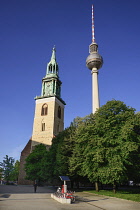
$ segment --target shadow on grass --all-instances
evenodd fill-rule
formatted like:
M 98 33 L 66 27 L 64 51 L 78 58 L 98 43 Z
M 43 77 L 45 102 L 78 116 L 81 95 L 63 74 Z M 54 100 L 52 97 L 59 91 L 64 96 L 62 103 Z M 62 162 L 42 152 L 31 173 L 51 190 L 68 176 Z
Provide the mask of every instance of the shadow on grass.
M 126 189 L 128 190 L 124 189 L 126 190 L 119 190 L 116 192 L 123 194 L 140 194 L 140 189 Z

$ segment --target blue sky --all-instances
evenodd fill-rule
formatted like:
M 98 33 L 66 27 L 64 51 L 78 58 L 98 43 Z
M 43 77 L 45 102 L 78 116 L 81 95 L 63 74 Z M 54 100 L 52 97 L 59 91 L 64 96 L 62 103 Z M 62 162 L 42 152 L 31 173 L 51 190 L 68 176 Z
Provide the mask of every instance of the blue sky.
M 66 102 L 65 113 L 65 127 L 68 127 L 75 117 L 79 116 L 83 117 L 91 113 L 91 74 L 85 65 L 85 61 L 89 53 L 89 46 L 91 43 L 91 5 L 94 4 L 95 32 L 95 37 L 99 47 L 99 52 L 102 56 L 104 60 L 104 65 L 99 71 L 99 80 L 100 104 L 103 105 L 108 101 L 114 99 L 123 101 L 128 105 L 140 112 L 140 101 L 139 96 L 140 84 L 139 80 L 140 74 L 140 0 L 134 0 L 60 0 L 0 0 L 0 91 L 0 97 L 1 101 L 0 106 L 0 162 L 7 155 L 11 156 L 18 160 L 20 152 L 25 146 L 32 134 L 32 129 L 35 104 L 34 97 L 41 94 L 41 81 L 46 72 L 46 66 L 50 59 L 53 46 L 56 45 L 56 55 L 59 66 L 59 75 L 62 82 L 62 92 L 61 90 L 62 99 Z

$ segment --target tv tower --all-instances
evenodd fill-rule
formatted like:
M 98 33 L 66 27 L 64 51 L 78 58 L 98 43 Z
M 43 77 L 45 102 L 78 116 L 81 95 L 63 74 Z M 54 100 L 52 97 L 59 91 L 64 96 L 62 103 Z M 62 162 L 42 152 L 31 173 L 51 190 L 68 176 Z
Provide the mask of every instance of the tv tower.
M 100 105 L 99 98 L 98 81 L 98 70 L 102 67 L 103 63 L 103 59 L 102 57 L 98 52 L 98 46 L 96 42 L 95 43 L 94 26 L 94 13 L 93 4 L 92 6 L 92 42 L 89 47 L 89 51 L 90 55 L 87 57 L 86 62 L 86 66 L 91 70 L 92 78 L 92 111 L 93 115 L 95 113 L 98 108 L 99 110 Z

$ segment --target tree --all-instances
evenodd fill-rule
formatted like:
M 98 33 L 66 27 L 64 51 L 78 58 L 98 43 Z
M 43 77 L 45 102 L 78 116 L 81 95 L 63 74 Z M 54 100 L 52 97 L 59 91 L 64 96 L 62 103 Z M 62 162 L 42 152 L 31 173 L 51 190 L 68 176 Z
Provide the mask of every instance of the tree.
M 48 181 L 52 182 L 55 180 L 60 180 L 59 176 L 62 175 L 69 175 L 69 157 L 71 156 L 73 144 L 71 137 L 74 129 L 73 128 L 71 125 L 70 127 L 61 132 L 55 137 L 54 137 L 52 141 L 52 145 L 47 154 L 43 162 L 43 166 L 44 170 L 42 174 L 42 176 L 44 176 L 46 177 Z
M 20 164 L 19 160 L 16 160 L 15 164 L 13 165 L 13 169 L 11 173 L 11 180 L 14 181 L 18 181 L 18 177 L 19 173 Z
M 129 156 L 129 158 L 127 158 L 127 162 L 125 163 L 127 168 L 127 176 L 129 180 L 133 180 L 136 183 L 140 183 L 140 114 L 139 113 L 135 114 L 135 117 L 128 122 L 126 124 L 123 129 L 123 135 L 125 135 L 125 138 L 129 139 L 130 142 L 128 146 L 129 150 L 131 149 L 132 150 Z
M 140 172 L 139 163 L 140 137 L 139 133 L 140 127 L 140 119 L 135 113 L 135 109 L 127 106 L 121 101 L 112 100 L 108 102 L 97 111 L 94 115 L 90 115 L 87 119 L 85 118 L 82 123 L 78 124 L 75 134 L 75 145 L 73 149 L 73 153 L 70 159 L 70 169 L 71 173 L 75 173 L 83 176 L 87 176 L 91 182 L 95 182 L 97 192 L 99 189 L 98 185 L 99 181 L 105 184 L 113 184 L 114 188 L 114 192 L 116 192 L 116 184 L 128 180 L 132 175 L 131 171 L 135 169 L 135 172 L 139 170 Z M 139 173 L 137 172 L 138 175 L 134 177 L 139 177 Z
M 88 144 L 85 151 L 86 156 L 84 163 L 84 169 L 87 173 L 88 176 L 91 181 L 96 181 L 94 180 L 100 181 L 105 184 L 113 184 L 114 188 L 114 192 L 116 192 L 116 183 L 120 183 L 128 179 L 130 165 L 133 169 L 134 160 L 132 159 L 132 155 L 138 151 L 139 147 L 139 135 L 136 131 L 135 126 L 135 109 L 128 107 L 121 101 L 112 100 L 112 101 L 107 102 L 107 104 L 101 107 L 94 115 L 94 122 L 92 126 L 90 125 L 92 132 L 88 137 Z M 140 123 L 137 122 L 138 129 L 140 129 Z
M 2 180 L 3 176 L 3 168 L 0 167 L 0 182 Z
M 73 150 L 75 143 L 75 132 L 79 124 L 80 123 L 81 123 L 83 119 L 78 117 L 71 123 L 70 127 L 67 128 L 63 131 L 58 134 L 52 141 L 52 145 L 45 157 L 43 162 L 43 166 L 44 170 L 42 172 L 42 176 L 47 178 L 48 181 L 52 182 L 55 180 L 60 180 L 59 176 L 62 175 L 66 175 L 70 176 L 71 180 L 71 183 L 77 180 L 79 176 L 78 174 L 72 174 L 70 171 L 70 158 L 72 155 Z
M 60 143 L 57 143 L 56 154 L 56 164 L 54 170 L 54 174 L 57 175 L 63 175 L 61 174 L 69 175 L 69 159 L 72 153 L 73 142 L 72 135 L 73 131 L 73 127 L 69 126 L 71 127 L 65 129 L 63 132 L 59 133 L 57 137 L 54 140 L 52 145 L 52 149 L 55 146 L 57 141 Z M 58 137 L 60 140 L 58 141 Z
M 85 150 L 88 144 L 89 136 L 88 132 L 90 132 L 89 122 L 91 119 L 92 114 L 82 118 L 77 117 L 79 118 L 74 119 L 74 122 L 72 123 L 75 127 L 75 129 L 72 136 L 74 142 L 72 150 L 72 154 L 69 161 L 69 172 L 71 176 L 75 178 L 77 182 L 77 187 L 79 181 L 84 183 L 85 180 L 88 181 L 87 179 L 87 175 L 85 171 L 83 165 L 84 167 L 84 162 L 86 157 Z
M 25 167 L 26 175 L 26 179 L 34 181 L 35 180 L 41 181 L 43 180 L 41 175 L 43 168 L 43 164 L 44 158 L 46 154 L 47 150 L 46 152 L 46 146 L 42 144 L 38 144 L 40 145 L 36 145 L 35 148 L 29 155 L 26 159 Z
M 10 182 L 12 177 L 11 176 L 11 175 L 13 171 L 14 167 L 13 163 L 14 165 L 14 159 L 12 157 L 8 157 L 8 155 L 6 155 L 6 158 L 5 156 L 3 162 L 0 163 L 0 166 L 2 166 L 3 170 L 4 179 L 8 185 L 9 180 Z

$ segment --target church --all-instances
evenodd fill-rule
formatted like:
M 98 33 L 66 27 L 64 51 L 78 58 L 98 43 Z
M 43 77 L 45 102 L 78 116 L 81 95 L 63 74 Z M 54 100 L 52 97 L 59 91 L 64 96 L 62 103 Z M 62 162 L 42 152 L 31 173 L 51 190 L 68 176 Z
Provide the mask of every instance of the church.
M 61 95 L 61 87 L 62 83 L 59 78 L 59 69 L 58 64 L 56 60 L 56 51 L 55 46 L 52 51 L 51 61 L 47 64 L 46 74 L 44 78 L 42 79 L 42 83 L 41 96 L 36 96 L 35 99 L 35 111 L 34 118 L 32 135 L 30 139 L 23 150 L 22 150 L 20 158 L 20 169 L 18 181 L 18 184 L 31 184 L 31 181 L 25 179 L 26 174 L 24 168 L 25 160 L 27 157 L 32 151 L 36 145 L 40 144 L 44 144 L 48 150 L 52 143 L 52 138 L 60 132 L 64 130 L 64 110 L 66 103 L 62 100 Z

